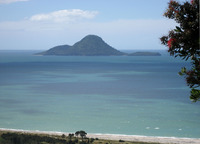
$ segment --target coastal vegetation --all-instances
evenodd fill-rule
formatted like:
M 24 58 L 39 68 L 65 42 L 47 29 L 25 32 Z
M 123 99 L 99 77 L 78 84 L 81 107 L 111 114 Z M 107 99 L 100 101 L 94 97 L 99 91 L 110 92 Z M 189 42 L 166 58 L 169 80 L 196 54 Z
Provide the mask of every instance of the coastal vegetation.
M 60 135 L 47 134 L 43 134 L 19 132 L 4 131 L 0 131 L 0 144 L 159 144 L 157 143 L 136 142 L 130 142 L 122 140 L 104 140 L 96 138 L 88 138 L 86 137 L 87 133 L 85 131 L 81 130 L 82 131 L 77 131 L 75 134 L 71 133 L 66 136 L 64 134 Z

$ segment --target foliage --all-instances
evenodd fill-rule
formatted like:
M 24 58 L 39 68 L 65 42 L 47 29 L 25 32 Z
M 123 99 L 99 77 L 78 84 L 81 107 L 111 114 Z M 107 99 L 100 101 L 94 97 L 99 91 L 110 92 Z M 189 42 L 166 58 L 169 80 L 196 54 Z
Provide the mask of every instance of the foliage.
M 46 136 L 32 135 L 25 134 L 11 133 L 4 133 L 6 134 L 2 134 L 1 137 L 5 140 L 6 140 L 5 144 L 7 143 L 8 144 L 36 144 L 45 142 L 47 143 L 56 144 L 60 143 L 58 144 L 66 144 L 66 140 L 62 139 L 58 139 Z
M 80 135 L 82 139 L 82 143 L 83 141 L 83 139 L 86 138 L 87 133 L 85 131 L 81 130 L 82 131 L 78 131 L 74 134 L 78 137 Z
M 190 57 L 192 68 L 189 70 L 183 67 L 180 73 L 178 74 L 185 76 L 188 85 L 191 89 L 191 97 L 190 95 L 191 100 L 195 102 L 200 100 L 200 88 L 199 90 L 200 84 L 200 50 L 199 46 L 200 42 L 199 35 L 199 0 L 192 0 L 189 2 L 185 2 L 182 4 L 174 0 L 171 0 L 169 3 L 168 8 L 164 14 L 164 16 L 170 19 L 174 19 L 179 25 L 173 30 L 169 31 L 168 35 L 160 38 L 162 44 L 169 47 L 168 51 L 171 55 L 176 57 L 180 57 L 184 60 L 188 60 Z
M 73 134 L 69 134 L 69 136 L 68 137 L 64 135 L 64 134 L 60 136 L 56 135 L 40 134 L 25 133 L 17 132 L 1 132 L 0 130 L 0 144 L 101 144 L 119 144 L 120 141 L 120 144 L 158 144 L 156 143 L 137 142 L 130 142 L 121 140 L 117 141 L 111 140 L 101 140 L 97 138 L 86 138 L 86 135 L 87 133 L 83 131 L 79 131 L 75 132 L 79 135 Z M 74 135 L 79 136 L 81 133 L 85 135 L 84 140 L 83 142 L 83 139 L 79 139 Z
M 120 139 L 119 142 L 125 142 L 125 141 Z

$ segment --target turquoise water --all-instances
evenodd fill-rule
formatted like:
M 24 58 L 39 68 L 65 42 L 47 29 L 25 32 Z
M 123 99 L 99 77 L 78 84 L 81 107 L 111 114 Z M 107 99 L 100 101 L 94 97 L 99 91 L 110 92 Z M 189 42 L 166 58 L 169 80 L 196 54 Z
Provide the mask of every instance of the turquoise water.
M 192 103 L 189 99 L 189 90 L 184 79 L 177 74 L 182 66 L 189 66 L 189 63 L 165 55 L 160 57 L 130 57 L 126 56 L 112 57 L 84 57 L 40 56 L 34 56 L 35 51 L 0 51 L 0 128 L 6 128 L 30 130 L 52 131 L 73 132 L 82 129 L 89 133 L 104 133 L 134 135 L 160 136 L 200 138 L 200 103 Z

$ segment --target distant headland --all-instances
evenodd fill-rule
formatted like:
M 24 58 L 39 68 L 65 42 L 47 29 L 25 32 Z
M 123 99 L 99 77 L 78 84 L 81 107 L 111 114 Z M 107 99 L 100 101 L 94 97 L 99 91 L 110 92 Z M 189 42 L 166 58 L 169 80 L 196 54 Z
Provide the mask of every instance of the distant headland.
M 72 46 L 68 45 L 64 45 L 56 46 L 46 51 L 35 54 L 38 55 L 47 55 L 66 56 L 161 56 L 161 54 L 156 52 L 140 52 L 130 53 L 130 54 L 122 52 L 112 47 L 105 42 L 103 40 L 101 37 L 94 35 L 87 35 L 81 40 L 76 43 Z

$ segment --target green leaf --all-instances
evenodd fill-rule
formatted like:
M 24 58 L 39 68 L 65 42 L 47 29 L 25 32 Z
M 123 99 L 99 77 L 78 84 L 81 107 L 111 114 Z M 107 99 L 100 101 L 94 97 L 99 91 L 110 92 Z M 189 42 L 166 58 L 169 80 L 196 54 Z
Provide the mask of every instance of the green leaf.
M 178 32 L 182 32 L 181 28 L 177 26 L 176 27 L 175 31 Z
M 186 71 L 187 71 L 185 67 L 184 66 L 181 70 L 181 73 L 186 73 Z
M 183 76 L 183 73 L 181 72 L 177 73 L 181 76 Z
M 200 90 L 196 89 L 193 89 L 192 88 L 191 93 L 190 99 L 194 102 L 200 101 Z

